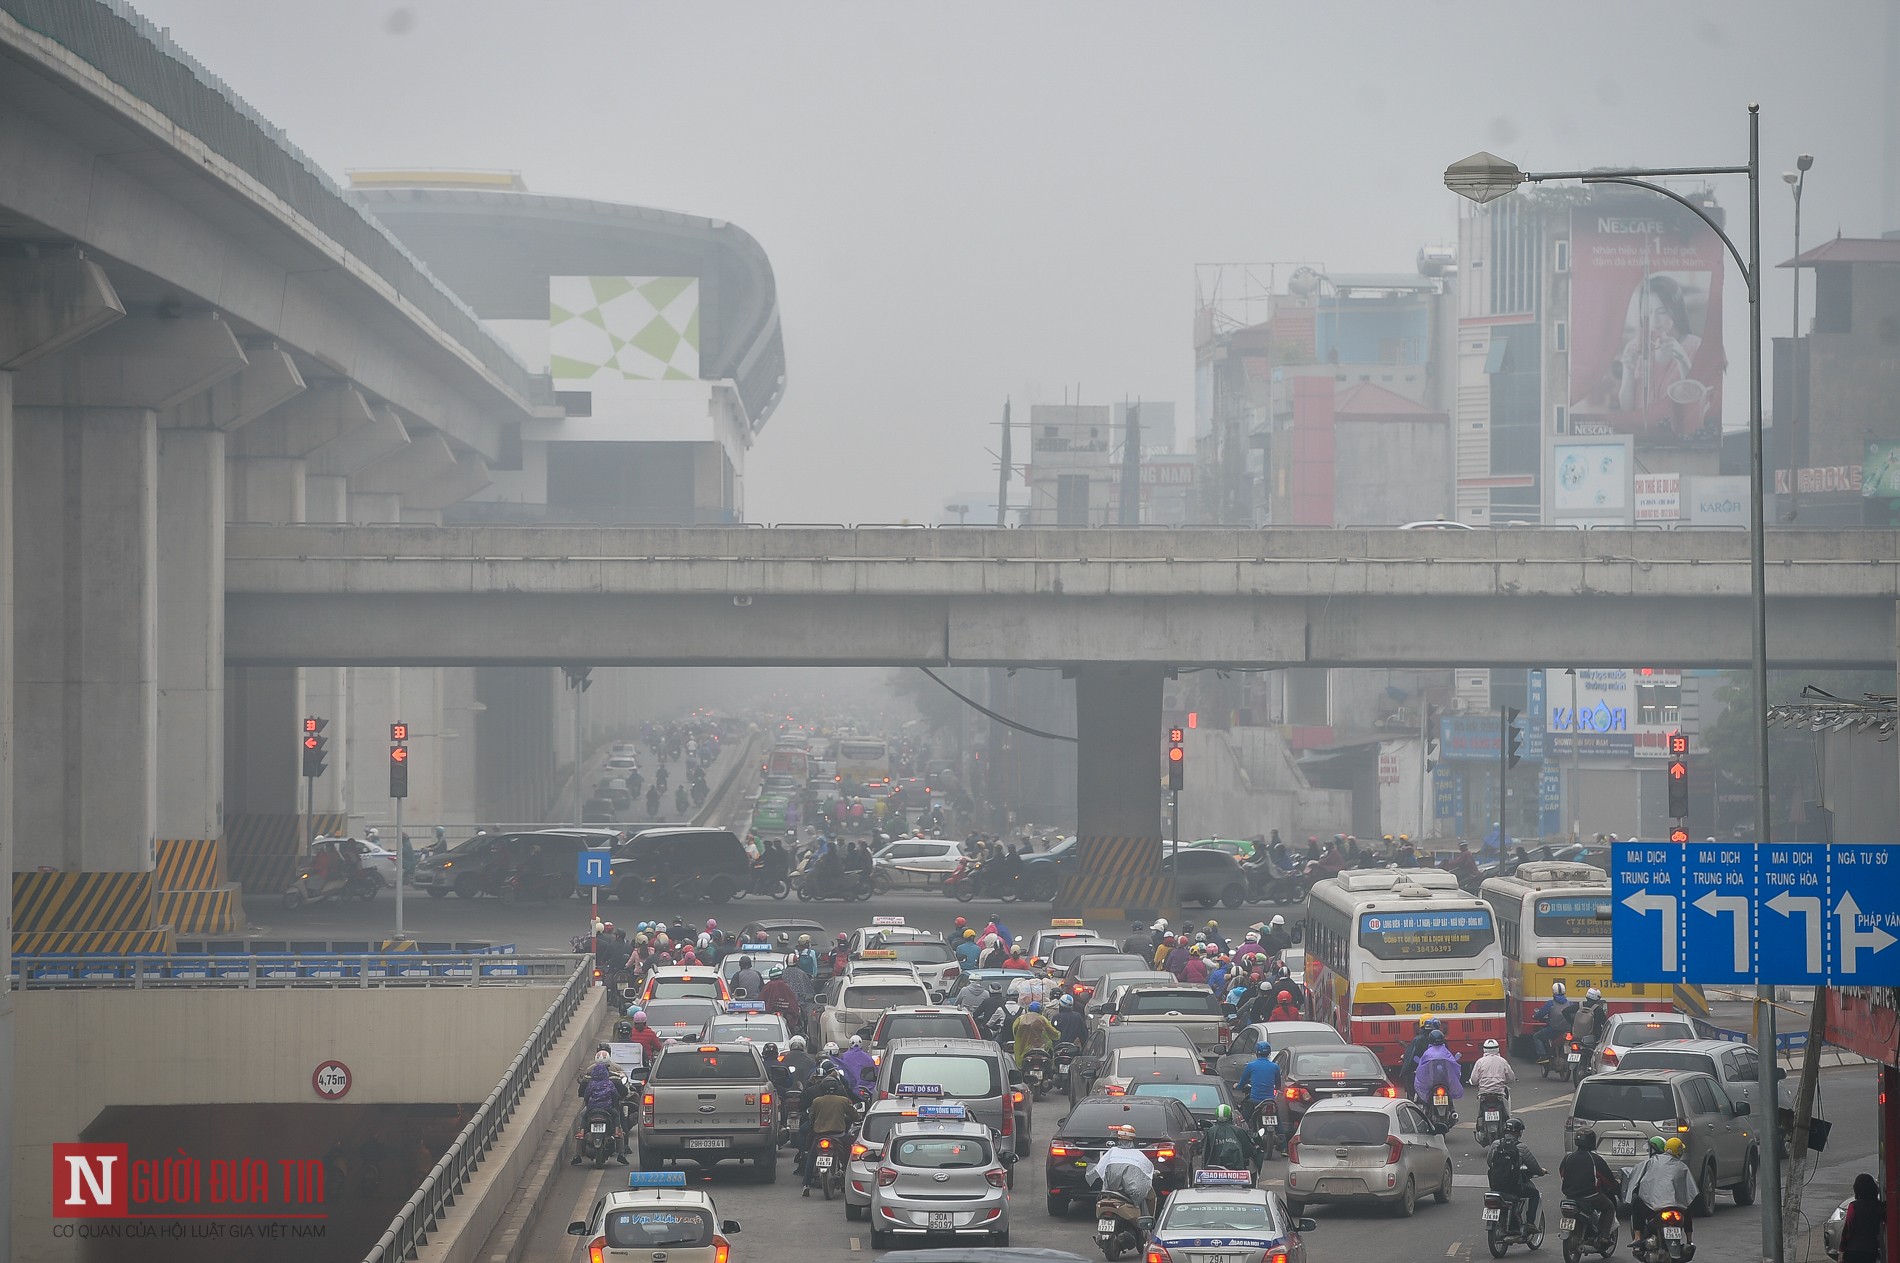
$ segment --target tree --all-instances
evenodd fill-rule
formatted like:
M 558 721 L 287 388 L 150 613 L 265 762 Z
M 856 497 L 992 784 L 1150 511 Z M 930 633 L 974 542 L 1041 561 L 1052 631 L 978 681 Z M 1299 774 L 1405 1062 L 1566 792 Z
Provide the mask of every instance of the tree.
M 1704 725 L 1703 742 L 1711 770 L 1717 779 L 1753 792 L 1755 785 L 1755 716 L 1749 704 L 1753 691 L 1751 678 L 1744 672 L 1732 672 L 1714 694 L 1723 711 L 1713 724 Z M 1818 800 L 1820 787 L 1816 779 L 1815 735 L 1809 731 L 1776 726 L 1769 731 L 1770 820 L 1785 825 L 1795 804 Z M 1864 694 L 1889 694 L 1894 686 L 1894 676 L 1881 672 L 1779 670 L 1768 673 L 1769 705 L 1788 705 L 1800 702 L 1803 689 L 1811 685 L 1839 697 L 1859 700 Z

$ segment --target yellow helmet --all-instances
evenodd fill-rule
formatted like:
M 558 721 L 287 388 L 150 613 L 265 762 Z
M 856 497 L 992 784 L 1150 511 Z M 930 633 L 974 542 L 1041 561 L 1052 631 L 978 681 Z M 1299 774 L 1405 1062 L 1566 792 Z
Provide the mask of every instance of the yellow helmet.
M 976 938 L 976 932 L 972 929 L 966 928 L 963 933 L 963 938 L 972 940 Z
M 1678 1137 L 1669 1137 L 1665 1143 L 1665 1150 L 1673 1156 L 1682 1157 L 1686 1147 L 1683 1141 Z

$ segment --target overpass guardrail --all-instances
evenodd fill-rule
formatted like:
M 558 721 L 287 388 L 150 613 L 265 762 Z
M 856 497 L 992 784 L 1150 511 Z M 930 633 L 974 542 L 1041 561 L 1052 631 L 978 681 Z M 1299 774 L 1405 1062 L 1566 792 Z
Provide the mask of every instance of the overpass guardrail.
M 367 1254 L 363 1263 L 396 1263 L 414 1258 L 491 1149 L 591 986 L 592 960 L 586 957 L 566 957 L 572 968 L 565 985 L 498 1083 Z
M 355 955 L 251 954 L 116 956 L 59 955 L 15 957 L 9 982 L 13 989 L 113 989 L 330 987 L 455 986 L 499 984 L 546 985 L 560 981 L 592 959 L 567 953 L 435 953 L 409 951 Z

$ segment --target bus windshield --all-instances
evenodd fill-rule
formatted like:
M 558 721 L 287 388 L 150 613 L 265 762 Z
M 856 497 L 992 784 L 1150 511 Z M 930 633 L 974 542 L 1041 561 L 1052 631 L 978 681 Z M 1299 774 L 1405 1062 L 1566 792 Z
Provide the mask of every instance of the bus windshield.
M 1609 895 L 1607 891 L 1600 894 L 1540 895 L 1532 901 L 1533 931 L 1538 937 L 1559 938 L 1593 938 L 1608 939 L 1611 935 L 1611 921 L 1597 919 L 1597 910 L 1609 904 Z
M 1359 925 L 1359 943 L 1373 958 L 1384 961 L 1411 961 L 1472 958 L 1479 955 L 1496 940 L 1490 910 L 1484 906 L 1361 913 Z

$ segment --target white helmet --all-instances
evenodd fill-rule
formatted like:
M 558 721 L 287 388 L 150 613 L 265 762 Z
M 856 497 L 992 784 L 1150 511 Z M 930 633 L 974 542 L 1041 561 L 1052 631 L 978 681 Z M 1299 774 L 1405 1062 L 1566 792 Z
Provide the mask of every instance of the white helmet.
M 1260 940 L 1260 935 L 1258 931 L 1250 930 L 1245 933 L 1245 941 L 1249 943 L 1258 943 Z
M 1275 914 L 1271 919 L 1269 923 L 1270 928 L 1284 926 L 1285 922 L 1284 917 L 1279 914 Z
M 1483 1042 L 1482 1048 L 1485 1053 L 1494 1054 L 1498 1052 L 1500 1047 L 1499 1042 L 1495 1039 L 1488 1039 Z
M 822 1054 L 827 1057 L 836 1057 L 840 1052 L 840 1046 L 834 1041 L 828 1041 L 823 1047 Z
M 806 1046 L 805 1038 L 801 1035 L 793 1035 L 788 1042 L 788 1049 L 796 1051 L 803 1051 Z
M 595 1063 L 611 1063 L 611 1055 L 609 1051 L 605 1049 L 601 1049 L 596 1051 L 594 1058 Z
M 1565 984 L 1561 981 L 1553 981 L 1551 994 L 1553 999 L 1560 999 L 1566 997 L 1566 991 Z
M 862 1041 L 860 1036 L 856 1034 L 852 1034 L 849 1038 L 848 1042 L 850 1047 L 856 1048 L 861 1046 Z
M 1169 925 L 1167 918 L 1159 918 L 1148 927 L 1153 931 L 1165 931 Z
M 1594 987 L 1590 987 L 1586 993 L 1586 999 L 1591 1001 L 1598 1000 L 1602 998 L 1600 990 Z

